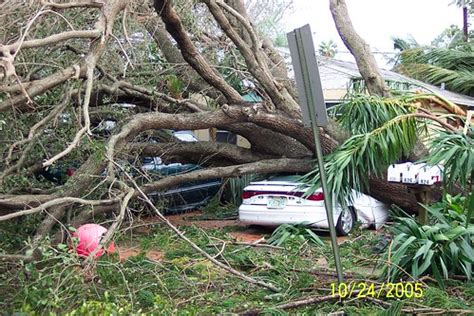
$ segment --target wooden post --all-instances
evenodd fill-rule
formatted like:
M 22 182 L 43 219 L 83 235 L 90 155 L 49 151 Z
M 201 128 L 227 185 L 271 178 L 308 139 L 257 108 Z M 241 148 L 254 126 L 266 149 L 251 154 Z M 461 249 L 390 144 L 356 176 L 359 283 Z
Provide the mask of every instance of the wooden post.
M 426 205 L 430 202 L 430 194 L 431 188 L 426 186 L 419 186 L 415 185 L 411 186 L 412 185 L 408 186 L 408 190 L 413 192 L 414 193 L 418 203 Z M 418 208 L 418 222 L 422 225 L 427 225 L 428 223 L 428 213 L 427 211 L 423 206 L 419 205 Z
M 421 225 L 427 225 L 428 223 L 428 213 L 426 209 L 423 206 L 419 205 L 418 208 L 418 220 Z M 425 205 L 429 202 L 428 196 L 429 198 L 429 191 L 425 190 L 421 190 L 415 194 L 418 202 Z

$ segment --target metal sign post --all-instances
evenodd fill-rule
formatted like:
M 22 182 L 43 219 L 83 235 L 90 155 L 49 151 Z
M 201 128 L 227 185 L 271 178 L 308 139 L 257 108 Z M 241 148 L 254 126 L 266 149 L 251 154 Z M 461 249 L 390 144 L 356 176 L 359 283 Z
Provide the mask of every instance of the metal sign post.
M 303 114 L 303 121 L 305 126 L 312 127 L 318 162 L 326 212 L 327 216 L 338 281 L 343 282 L 342 268 L 340 259 L 333 214 L 333 207 L 331 193 L 327 188 L 327 184 L 320 141 L 319 127 L 325 127 L 328 123 L 327 115 L 319 72 L 312 37 L 310 26 L 308 24 L 287 34 L 287 35 L 295 76 L 299 99 Z

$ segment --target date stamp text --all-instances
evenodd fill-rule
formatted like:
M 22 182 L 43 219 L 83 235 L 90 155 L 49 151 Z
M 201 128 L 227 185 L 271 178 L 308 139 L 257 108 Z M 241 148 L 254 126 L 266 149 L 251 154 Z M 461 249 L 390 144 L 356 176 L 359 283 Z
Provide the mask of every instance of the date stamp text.
M 423 287 L 421 282 L 415 282 L 381 283 L 379 284 L 367 282 L 354 282 L 346 283 L 331 283 L 331 292 L 334 297 L 337 296 L 343 299 L 356 298 L 363 298 L 367 297 L 374 298 L 414 298 L 418 299 L 423 297 Z

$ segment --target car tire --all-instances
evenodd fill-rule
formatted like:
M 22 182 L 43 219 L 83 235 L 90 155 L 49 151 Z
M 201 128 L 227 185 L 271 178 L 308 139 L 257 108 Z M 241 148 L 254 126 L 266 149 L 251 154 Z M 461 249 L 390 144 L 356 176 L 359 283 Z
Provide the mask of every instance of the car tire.
M 356 221 L 356 217 L 354 211 L 350 208 L 344 208 L 341 212 L 336 225 L 336 231 L 338 236 L 345 236 L 349 234 L 352 230 L 354 226 Z

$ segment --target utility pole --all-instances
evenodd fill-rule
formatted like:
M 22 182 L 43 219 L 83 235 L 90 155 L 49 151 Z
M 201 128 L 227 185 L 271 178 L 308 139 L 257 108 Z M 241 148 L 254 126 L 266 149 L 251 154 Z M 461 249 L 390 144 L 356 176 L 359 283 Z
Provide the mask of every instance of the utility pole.
M 468 42 L 469 33 L 468 30 L 468 4 L 466 0 L 464 0 L 462 1 L 463 19 L 463 36 L 464 42 Z

